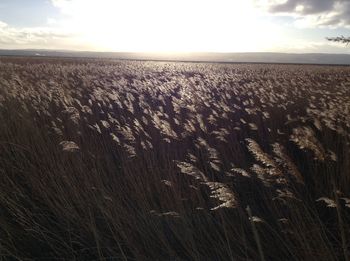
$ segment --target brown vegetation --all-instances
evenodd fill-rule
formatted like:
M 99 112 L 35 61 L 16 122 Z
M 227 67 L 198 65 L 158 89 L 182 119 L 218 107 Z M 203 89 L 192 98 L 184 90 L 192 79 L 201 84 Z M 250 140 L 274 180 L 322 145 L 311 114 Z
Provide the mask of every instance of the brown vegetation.
M 350 181 L 350 68 L 300 65 L 249 65 L 93 60 L 26 58 L 0 58 L 0 256 L 9 259 L 49 259 L 85 260 L 89 259 L 128 260 L 348 260 L 350 237 L 349 229 Z

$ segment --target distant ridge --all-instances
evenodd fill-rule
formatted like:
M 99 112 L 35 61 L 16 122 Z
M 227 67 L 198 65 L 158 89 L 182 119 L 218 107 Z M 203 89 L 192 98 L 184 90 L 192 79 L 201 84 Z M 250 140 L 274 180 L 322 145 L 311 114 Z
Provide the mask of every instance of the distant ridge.
M 186 53 L 145 53 L 123 52 L 100 52 L 78 51 L 54 50 L 25 49 L 23 50 L 0 50 L 0 56 L 44 56 L 51 57 L 90 58 L 130 59 L 131 60 L 148 60 L 171 61 L 204 62 L 216 62 L 239 63 L 283 63 L 306 64 L 319 64 L 342 65 L 350 65 L 350 54 L 338 54 L 316 53 L 307 53 L 303 54 L 295 53 L 284 53 L 262 52 L 238 53 Z

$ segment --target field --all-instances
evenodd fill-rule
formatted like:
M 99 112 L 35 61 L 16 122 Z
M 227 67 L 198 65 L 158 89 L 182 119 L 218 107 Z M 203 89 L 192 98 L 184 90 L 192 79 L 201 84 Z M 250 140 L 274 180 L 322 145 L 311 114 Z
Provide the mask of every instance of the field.
M 304 260 L 350 260 L 350 67 L 301 65 L 186 63 L 40 58 L 0 58 L 0 256 L 5 260 Z

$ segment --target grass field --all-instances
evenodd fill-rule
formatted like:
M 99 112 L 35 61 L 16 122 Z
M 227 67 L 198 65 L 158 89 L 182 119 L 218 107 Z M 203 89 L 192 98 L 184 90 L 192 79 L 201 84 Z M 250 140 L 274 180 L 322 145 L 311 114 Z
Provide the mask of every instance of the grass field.
M 0 256 L 5 260 L 261 260 L 350 260 L 350 67 L 301 65 L 187 63 L 39 58 L 3 58 L 0 63 Z

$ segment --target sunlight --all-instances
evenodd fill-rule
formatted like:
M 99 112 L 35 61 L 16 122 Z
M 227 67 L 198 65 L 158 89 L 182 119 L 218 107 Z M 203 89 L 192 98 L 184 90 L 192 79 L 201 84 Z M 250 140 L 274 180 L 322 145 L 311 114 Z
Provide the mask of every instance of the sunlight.
M 276 37 L 276 30 L 265 21 L 258 21 L 258 14 L 251 1 L 236 1 L 222 0 L 218 2 L 208 1 L 187 1 L 183 0 L 175 1 L 153 0 L 147 2 L 139 0 L 122 1 L 102 0 L 104 1 L 82 0 L 67 1 L 63 0 L 56 0 L 55 5 L 61 8 L 66 17 L 62 22 L 66 27 L 79 33 L 81 41 L 89 45 L 96 50 L 119 51 L 164 52 L 175 52 L 212 51 L 219 52 L 258 51 L 268 47 L 267 43 L 262 40 L 265 34 L 271 34 L 269 38 Z

